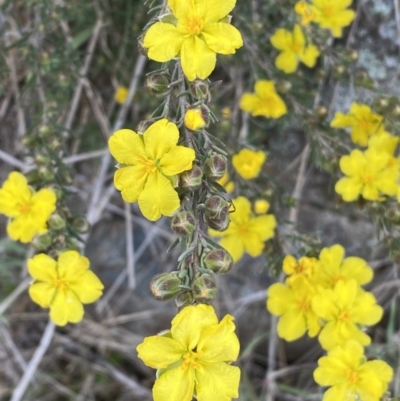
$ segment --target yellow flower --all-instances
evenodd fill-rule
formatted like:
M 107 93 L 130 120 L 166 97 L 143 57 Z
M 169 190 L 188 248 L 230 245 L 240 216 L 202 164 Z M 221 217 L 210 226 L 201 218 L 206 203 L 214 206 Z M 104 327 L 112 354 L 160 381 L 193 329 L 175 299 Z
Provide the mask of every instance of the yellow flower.
M 28 260 L 28 270 L 30 274 L 35 280 L 29 288 L 29 294 L 33 301 L 44 308 L 50 308 L 50 318 L 56 325 L 63 326 L 69 322 L 74 323 L 78 323 L 83 319 L 84 311 L 83 304 L 87 304 L 95 302 L 102 294 L 103 286 L 99 279 L 93 272 L 89 270 L 89 260 L 75 251 L 65 251 L 60 254 L 57 261 L 44 254 L 39 254 Z
M 355 13 L 353 10 L 347 9 L 351 4 L 353 0 L 311 0 L 312 5 L 311 8 L 315 15 L 314 20 L 322 28 L 331 30 L 334 37 L 342 37 L 342 28 L 343 28 L 351 24 L 355 17 Z
M 352 103 L 349 113 L 345 114 L 338 112 L 336 114 L 330 125 L 332 128 L 350 128 L 350 135 L 353 142 L 362 146 L 367 146 L 369 137 L 375 135 L 385 132 L 383 121 L 383 116 L 373 113 L 370 107 L 362 104 Z
M 159 219 L 162 215 L 171 216 L 180 206 L 179 197 L 172 184 L 179 173 L 191 169 L 195 154 L 194 150 L 183 146 L 177 146 L 179 132 L 177 126 L 165 119 L 153 123 L 141 136 L 129 129 L 123 129 L 114 133 L 109 140 L 110 152 L 120 164 L 120 168 L 115 172 L 114 182 L 117 189 L 121 191 L 123 199 L 127 202 L 138 202 L 140 210 L 146 218 L 152 221 Z
M 119 86 L 116 91 L 114 95 L 114 99 L 117 103 L 122 104 L 124 104 L 127 98 L 128 94 L 128 90 L 127 88 L 123 86 Z
M 325 350 L 329 350 L 338 345 L 342 344 L 347 340 L 352 339 L 358 342 L 362 345 L 368 345 L 371 341 L 370 337 L 360 329 L 360 325 L 370 326 L 375 324 L 381 319 L 383 312 L 382 308 L 376 304 L 376 300 L 372 293 L 366 292 L 360 288 L 356 280 L 353 279 L 346 282 L 339 280 L 333 289 L 324 289 L 320 288 L 319 292 L 312 300 L 312 309 L 326 324 L 323 328 L 319 336 L 319 341 L 321 345 Z
M 400 166 L 400 162 L 399 158 L 394 156 L 396 149 L 398 145 L 399 139 L 400 138 L 392 136 L 387 132 L 382 132 L 381 134 L 370 137 L 368 143 L 368 149 L 374 149 L 378 152 L 386 152 L 389 156 L 388 162 L 386 167 L 391 168 L 399 169 Z
M 139 358 L 148 366 L 159 370 L 153 389 L 153 395 L 154 401 L 191 401 L 195 392 L 197 401 L 221 400 L 226 401 L 238 397 L 238 389 L 240 377 L 240 371 L 238 367 L 231 366 L 229 363 L 237 359 L 239 351 L 239 342 L 235 333 L 235 327 L 232 315 L 227 315 L 219 322 L 212 306 L 201 304 L 194 306 L 188 306 L 181 310 L 172 321 L 171 331 L 165 335 L 147 337 L 137 348 Z
M 300 26 L 296 24 L 292 32 L 282 28 L 277 30 L 271 38 L 272 45 L 281 52 L 275 60 L 275 67 L 283 71 L 288 74 L 297 71 L 299 61 L 300 61 L 310 68 L 314 67 L 317 59 L 320 53 L 317 47 L 311 44 L 307 45 L 306 39 Z
M 255 83 L 255 93 L 244 93 L 240 102 L 240 108 L 245 111 L 252 114 L 253 117 L 262 116 L 269 118 L 279 118 L 288 112 L 286 105 L 280 96 L 276 93 L 274 82 L 266 80 L 260 80 Z
M 224 19 L 235 6 L 236 0 L 219 0 L 217 4 L 212 0 L 199 0 L 195 1 L 181 0 L 168 0 L 168 4 L 177 23 L 171 23 L 172 18 L 165 22 L 158 22 L 151 26 L 144 38 L 144 47 L 148 49 L 148 58 L 160 62 L 166 62 L 179 55 L 184 73 L 190 82 L 197 78 L 206 79 L 215 68 L 216 60 L 216 53 L 223 54 L 234 54 L 237 49 L 243 46 L 241 33 Z
M 184 121 L 186 127 L 191 130 L 194 131 L 200 130 L 206 126 L 206 123 L 202 115 L 201 109 L 197 108 L 193 109 L 190 109 L 186 111 Z
M 4 183 L 2 188 L 0 188 L 0 213 L 5 215 L 10 218 L 7 228 L 7 232 L 10 238 L 14 240 L 18 240 L 23 243 L 27 243 L 31 241 L 35 235 L 47 232 L 47 228 L 46 224 L 50 216 L 56 210 L 56 195 L 51 189 L 42 189 L 36 192 L 28 186 L 27 179 L 20 173 L 16 172 L 12 172 Z
M 295 12 L 301 16 L 302 17 L 301 22 L 301 24 L 306 25 L 307 25 L 312 21 L 313 21 L 315 17 L 315 13 L 312 10 L 310 5 L 304 1 L 300 1 L 295 4 Z
M 228 228 L 222 232 L 210 229 L 209 234 L 215 237 L 222 237 L 219 244 L 226 249 L 231 255 L 235 261 L 238 261 L 246 251 L 251 257 L 257 257 L 261 255 L 264 247 L 264 242 L 273 237 L 276 224 L 276 220 L 274 215 L 261 215 L 256 217 L 252 214 L 250 201 L 244 197 L 239 197 L 232 200 L 235 209 L 230 215 L 230 223 Z
M 225 173 L 217 182 L 226 189 L 227 193 L 230 193 L 234 191 L 235 187 L 235 183 L 231 181 L 229 181 L 229 175 L 227 171 Z
M 366 151 L 354 150 L 348 155 L 341 157 L 340 162 L 341 171 L 348 177 L 341 178 L 335 185 L 335 191 L 342 196 L 344 201 L 349 202 L 356 200 L 361 195 L 366 199 L 371 201 L 384 200 L 382 193 L 393 197 L 397 192 L 397 183 L 399 176 L 399 172 L 398 168 L 387 167 L 390 157 L 386 152 L 379 152 L 374 149 L 369 149 Z
M 286 280 L 286 283 L 290 284 L 300 276 L 304 277 L 311 282 L 314 275 L 317 263 L 318 262 L 316 258 L 302 257 L 297 261 L 292 255 L 287 255 L 283 261 L 283 271 L 289 276 Z
M 287 341 L 293 341 L 301 337 L 307 330 L 310 337 L 315 337 L 319 332 L 321 328 L 318 317 L 311 308 L 312 300 L 316 291 L 315 287 L 303 276 L 298 275 L 291 283 L 290 286 L 280 283 L 273 284 L 268 290 L 267 309 L 273 314 L 280 317 L 277 328 L 279 336 Z
M 353 278 L 360 286 L 369 283 L 373 277 L 373 271 L 364 259 L 357 257 L 348 257 L 344 259 L 345 253 L 345 249 L 340 245 L 335 245 L 329 248 L 323 248 L 321 252 L 320 252 L 318 265 L 315 276 L 315 281 L 322 286 L 326 288 L 333 288 L 339 280 L 347 281 Z
M 256 214 L 264 214 L 268 211 L 270 206 L 269 202 L 263 199 L 257 199 L 254 203 L 254 209 Z
M 245 179 L 248 180 L 255 178 L 260 174 L 261 168 L 266 159 L 265 153 L 261 151 L 254 151 L 250 149 L 243 149 L 238 153 L 234 155 L 233 154 L 232 163 L 238 174 Z
M 314 372 L 314 378 L 317 383 L 322 386 L 333 386 L 324 393 L 323 401 L 361 400 L 366 401 L 379 401 L 387 390 L 388 384 L 392 379 L 393 375 L 393 369 L 385 362 L 380 360 L 366 361 L 362 345 L 350 340 L 341 346 L 336 347 L 329 351 L 327 356 L 323 357 L 318 360 L 319 367 Z

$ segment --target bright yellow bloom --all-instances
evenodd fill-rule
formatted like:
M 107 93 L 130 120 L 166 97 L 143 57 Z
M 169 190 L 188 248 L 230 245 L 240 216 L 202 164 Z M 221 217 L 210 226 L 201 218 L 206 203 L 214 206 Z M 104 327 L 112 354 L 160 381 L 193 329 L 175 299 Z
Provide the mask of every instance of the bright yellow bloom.
M 313 20 L 322 28 L 331 30 L 334 37 L 342 37 L 342 28 L 343 28 L 351 24 L 355 17 L 355 12 L 347 8 L 352 4 L 352 0 L 311 0 L 312 5 L 311 8 L 315 16 Z
M 261 255 L 264 247 L 264 242 L 273 237 L 276 224 L 275 216 L 271 214 L 267 215 L 260 215 L 256 217 L 252 214 L 250 201 L 244 197 L 239 197 L 232 200 L 235 209 L 230 215 L 230 223 L 228 228 L 222 232 L 210 229 L 209 234 L 215 237 L 222 237 L 219 244 L 226 249 L 231 255 L 234 261 L 238 261 L 246 251 L 251 257 L 257 257 Z
M 30 274 L 35 280 L 29 288 L 29 294 L 33 301 L 44 308 L 50 308 L 50 318 L 56 325 L 63 326 L 69 322 L 74 323 L 78 323 L 83 319 L 84 311 L 83 304 L 87 304 L 95 302 L 102 294 L 103 286 L 99 279 L 93 272 L 89 270 L 89 260 L 75 251 L 65 251 L 60 254 L 57 261 L 42 253 L 28 260 L 28 270 Z
M 229 175 L 227 171 L 225 173 L 217 182 L 221 185 L 226 189 L 227 193 L 230 193 L 234 191 L 235 187 L 235 183 L 231 181 L 229 181 Z
M 114 177 L 114 182 L 117 189 L 121 191 L 123 199 L 127 202 L 138 202 L 140 210 L 146 218 L 152 221 L 159 219 L 162 215 L 171 216 L 180 206 L 179 197 L 172 184 L 179 173 L 191 169 L 195 154 L 194 150 L 183 146 L 177 146 L 179 132 L 177 126 L 165 119 L 153 123 L 141 136 L 129 129 L 123 129 L 114 133 L 109 140 L 109 146 L 111 154 L 121 164 Z
M 400 159 L 394 156 L 396 150 L 399 142 L 399 138 L 391 135 L 387 132 L 382 132 L 381 134 L 370 137 L 368 144 L 368 149 L 374 149 L 378 152 L 386 152 L 389 156 L 388 162 L 386 167 L 391 168 L 399 169 L 400 163 Z
M 307 330 L 310 337 L 315 337 L 319 332 L 321 328 L 318 317 L 311 308 L 312 300 L 316 292 L 315 288 L 304 276 L 298 275 L 293 281 L 292 279 L 290 286 L 280 283 L 276 283 L 269 287 L 268 291 L 267 308 L 269 312 L 280 317 L 277 328 L 279 336 L 287 341 L 293 341 L 301 337 Z
M 176 20 L 175 24 L 171 23 L 171 19 L 165 22 L 158 22 L 151 26 L 145 35 L 143 44 L 148 50 L 148 58 L 160 62 L 166 62 L 179 55 L 184 73 L 190 82 L 197 78 L 206 79 L 215 68 L 216 60 L 216 53 L 223 54 L 232 54 L 244 44 L 240 32 L 224 19 L 235 6 L 236 0 L 220 0 L 216 2 L 212 0 L 199 0 L 195 1 L 181 0 L 168 0 L 168 4 Z
M 243 149 L 238 153 L 232 156 L 232 163 L 235 169 L 240 176 L 247 180 L 255 178 L 259 176 L 262 166 L 266 159 L 265 153 L 261 151 L 254 151 L 250 149 Z
M 290 284 L 300 276 L 303 276 L 311 282 L 314 275 L 317 263 L 317 259 L 308 257 L 301 257 L 298 261 L 291 255 L 287 255 L 283 261 L 283 271 L 289 276 L 286 280 L 287 283 Z
M 283 100 L 276 91 L 274 82 L 266 80 L 260 80 L 255 83 L 255 93 L 244 93 L 240 102 L 240 108 L 245 111 L 252 114 L 253 117 L 262 116 L 269 118 L 279 118 L 287 113 L 287 107 Z
M 348 341 L 341 346 L 336 347 L 329 351 L 327 356 L 323 357 L 318 360 L 319 367 L 314 372 L 314 378 L 317 383 L 322 386 L 333 386 L 324 393 L 323 401 L 344 401 L 348 400 L 379 401 L 387 390 L 388 384 L 392 379 L 393 375 L 393 369 L 385 362 L 380 360 L 366 361 L 363 349 L 361 345 L 354 341 Z
M 190 109 L 186 111 L 184 121 L 186 127 L 191 130 L 194 131 L 200 130 L 206 126 L 206 123 L 202 115 L 201 109 L 197 108 L 193 109 Z
M 354 150 L 348 155 L 341 157 L 340 162 L 341 171 L 347 176 L 338 181 L 335 186 L 335 191 L 342 196 L 344 201 L 349 202 L 356 200 L 361 194 L 365 199 L 373 201 L 383 200 L 382 194 L 392 196 L 397 193 L 397 183 L 399 176 L 399 172 L 398 168 L 387 167 L 391 157 L 385 152 L 379 152 L 374 149 L 369 149 L 366 151 Z
M 239 351 L 239 340 L 234 332 L 235 328 L 232 315 L 226 315 L 218 324 L 218 319 L 212 306 L 201 304 L 194 306 L 188 306 L 181 310 L 172 321 L 171 331 L 165 335 L 147 337 L 137 348 L 139 358 L 148 366 L 159 370 L 153 389 L 153 395 L 154 401 L 191 401 L 195 392 L 197 401 L 208 401 L 212 400 L 225 401 L 238 397 L 238 389 L 240 377 L 240 371 L 238 367 L 232 366 L 229 363 L 237 359 Z
M 364 259 L 357 257 L 348 257 L 344 259 L 345 253 L 345 249 L 340 245 L 335 245 L 329 248 L 323 248 L 319 256 L 319 260 L 315 276 L 315 281 L 322 286 L 326 288 L 333 288 L 339 280 L 347 281 L 353 278 L 360 286 L 369 283 L 373 277 L 373 271 Z
M 349 113 L 345 114 L 338 112 L 336 114 L 330 125 L 332 128 L 350 128 L 350 135 L 353 142 L 362 146 L 367 146 L 369 137 L 375 135 L 385 132 L 383 121 L 383 116 L 373 113 L 370 107 L 362 104 L 352 103 Z
M 128 94 L 128 88 L 127 88 L 123 86 L 119 86 L 116 91 L 114 95 L 114 98 L 116 102 L 120 104 L 124 104 L 127 98 Z
M 301 16 L 302 17 L 301 22 L 301 24 L 306 25 L 307 25 L 312 21 L 313 21 L 315 17 L 315 13 L 312 10 L 310 5 L 304 1 L 300 1 L 295 4 L 295 12 Z
M 382 318 L 383 310 L 380 306 L 376 304 L 376 300 L 372 293 L 366 292 L 360 288 L 356 280 L 353 279 L 346 282 L 339 280 L 333 289 L 320 289 L 318 293 L 312 300 L 312 309 L 326 324 L 323 328 L 319 336 L 319 341 L 321 345 L 325 350 L 329 350 L 338 345 L 342 344 L 347 340 L 352 339 L 358 342 L 362 345 L 368 345 L 371 341 L 370 337 L 359 328 L 359 324 L 369 326 L 376 324 Z
M 270 206 L 269 202 L 263 199 L 259 199 L 254 202 L 254 210 L 256 214 L 264 214 L 268 211 Z
M 28 186 L 27 180 L 21 173 L 15 172 L 11 172 L 0 191 L 0 213 L 5 215 L 10 218 L 7 228 L 7 232 L 10 238 L 14 240 L 18 240 L 23 243 L 27 243 L 31 241 L 35 235 L 47 232 L 47 228 L 46 224 L 50 216 L 56 210 L 56 195 L 51 189 L 42 189 L 36 192 Z
M 317 59 L 320 53 L 317 47 L 314 45 L 307 44 L 306 39 L 300 26 L 296 24 L 292 32 L 282 28 L 278 29 L 271 38 L 272 45 L 281 52 L 275 60 L 275 67 L 283 71 L 288 74 L 297 71 L 299 61 L 300 61 L 310 68 L 314 67 Z

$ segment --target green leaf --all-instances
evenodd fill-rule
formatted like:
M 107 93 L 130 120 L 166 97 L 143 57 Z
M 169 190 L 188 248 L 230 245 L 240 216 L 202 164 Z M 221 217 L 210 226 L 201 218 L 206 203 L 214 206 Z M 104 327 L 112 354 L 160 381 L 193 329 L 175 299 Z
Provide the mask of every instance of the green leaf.
M 74 38 L 71 43 L 71 47 L 75 50 L 88 40 L 92 34 L 93 30 L 93 26 L 82 31 L 74 37 Z

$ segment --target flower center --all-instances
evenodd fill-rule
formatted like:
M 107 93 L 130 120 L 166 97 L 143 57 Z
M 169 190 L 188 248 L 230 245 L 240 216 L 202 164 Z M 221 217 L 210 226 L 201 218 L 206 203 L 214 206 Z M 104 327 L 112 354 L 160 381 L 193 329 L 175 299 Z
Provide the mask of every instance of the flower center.
M 363 179 L 364 184 L 371 184 L 375 179 L 374 175 L 371 175 L 373 174 L 367 172 L 367 173 L 364 174 Z
M 202 31 L 204 26 L 204 22 L 201 17 L 193 16 L 188 16 L 185 21 L 185 25 L 187 32 L 191 34 L 192 35 L 199 35 Z
M 369 121 L 365 120 L 361 120 L 359 124 L 360 128 L 364 129 L 365 130 L 369 129 L 371 125 L 371 123 Z
M 68 283 L 65 281 L 61 279 L 55 279 L 53 282 L 54 287 L 55 287 L 60 291 L 66 290 L 68 287 Z
M 248 234 L 248 224 L 246 223 L 242 223 L 244 224 L 240 224 L 237 229 L 238 236 L 242 237 L 246 237 Z
M 19 207 L 19 211 L 21 214 L 25 214 L 29 213 L 30 209 L 31 209 L 31 205 L 30 202 L 26 202 L 28 203 L 21 204 Z
M 150 174 L 156 171 L 157 168 L 155 160 L 148 159 L 144 157 L 140 160 L 141 164 L 144 168 L 144 170 L 146 174 Z
M 334 11 L 334 6 L 330 5 L 328 5 L 324 7 L 324 14 L 328 16 L 333 16 L 335 9 Z
M 200 365 L 199 360 L 198 362 L 199 354 L 200 353 L 193 351 L 188 351 L 187 353 L 183 355 L 183 362 L 181 366 L 181 367 L 183 370 L 187 370 L 189 368 L 197 369 Z
M 302 48 L 301 44 L 294 42 L 293 41 L 292 48 L 293 52 L 298 53 L 302 50 Z
M 347 311 L 343 311 L 339 314 L 338 319 L 346 322 L 349 322 L 351 319 L 350 313 Z
M 353 370 L 348 370 L 347 373 L 347 380 L 352 384 L 354 384 L 358 382 L 359 376 L 357 371 Z
M 310 310 L 310 302 L 307 298 L 303 298 L 299 300 L 298 299 L 297 304 L 299 309 L 304 313 L 308 313 Z

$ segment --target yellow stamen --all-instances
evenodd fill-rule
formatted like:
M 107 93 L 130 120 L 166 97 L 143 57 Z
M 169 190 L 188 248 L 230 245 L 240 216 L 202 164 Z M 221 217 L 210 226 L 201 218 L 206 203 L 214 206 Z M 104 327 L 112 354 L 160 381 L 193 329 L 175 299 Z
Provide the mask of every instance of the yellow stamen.
M 68 283 L 61 279 L 55 279 L 53 282 L 54 287 L 55 287 L 60 291 L 64 290 L 68 288 Z
M 181 367 L 183 370 L 187 370 L 189 368 L 197 369 L 200 365 L 200 363 L 198 361 L 199 356 L 200 353 L 193 351 L 188 351 L 187 353 L 183 355 L 183 362 L 181 366 Z
M 304 313 L 306 313 L 310 311 L 310 301 L 308 299 L 304 298 L 302 299 L 297 301 L 297 304 L 300 310 Z
M 359 378 L 358 373 L 358 372 L 353 370 L 349 370 L 347 373 L 347 380 L 352 384 L 358 383 L 357 382 Z
M 338 318 L 339 320 L 346 321 L 350 321 L 351 319 L 351 317 L 348 311 L 343 311 L 339 314 Z
M 364 174 L 363 179 L 364 184 L 371 184 L 375 179 L 374 175 L 371 175 L 373 174 L 367 172 L 367 173 Z
M 187 32 L 193 35 L 199 35 L 202 31 L 204 26 L 204 22 L 200 17 L 194 16 L 188 16 L 185 21 L 185 25 Z
M 30 203 L 26 203 L 19 206 L 19 211 L 21 214 L 25 214 L 29 213 L 31 207 Z

